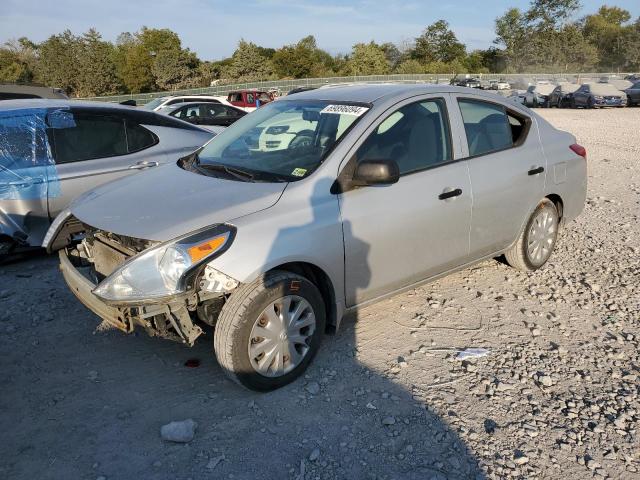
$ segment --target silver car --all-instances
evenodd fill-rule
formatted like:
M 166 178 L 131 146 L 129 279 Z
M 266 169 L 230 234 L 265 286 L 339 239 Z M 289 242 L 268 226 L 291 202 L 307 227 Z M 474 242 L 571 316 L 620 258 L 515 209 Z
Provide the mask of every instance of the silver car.
M 59 250 L 62 272 L 73 293 L 92 311 L 126 333 L 141 327 L 151 334 L 190 344 L 212 330 L 217 360 L 232 379 L 249 388 L 263 391 L 281 387 L 301 375 L 317 351 L 326 328 L 338 328 L 342 318 L 360 307 L 502 253 L 514 268 L 536 271 L 550 258 L 561 225 L 574 219 L 583 209 L 587 185 L 586 153 L 572 135 L 558 130 L 528 109 L 489 93 L 451 86 L 382 84 L 325 88 L 296 94 L 272 103 L 239 120 L 196 153 L 148 173 L 116 182 L 86 194 L 58 217 L 46 236 L 48 250 Z
M 61 100 L 16 100 L 0 102 L 0 258 L 6 255 L 17 246 L 40 246 L 51 221 L 78 195 L 103 183 L 162 164 L 196 150 L 213 137 L 212 133 L 182 121 L 139 109 L 104 103 Z

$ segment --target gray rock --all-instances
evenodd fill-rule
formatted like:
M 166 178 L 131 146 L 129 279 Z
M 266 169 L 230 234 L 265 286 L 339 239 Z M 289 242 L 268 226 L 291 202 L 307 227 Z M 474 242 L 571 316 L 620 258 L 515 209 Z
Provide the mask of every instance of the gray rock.
M 309 461 L 314 462 L 320 457 L 320 450 L 319 448 L 315 448 L 310 454 L 308 458 L 309 458 Z
M 191 419 L 188 419 L 183 421 L 174 421 L 161 427 L 160 433 L 163 440 L 178 443 L 187 443 L 193 440 L 197 426 L 197 423 Z
M 382 424 L 385 425 L 389 426 L 390 425 L 394 425 L 396 422 L 395 418 L 393 416 L 389 416 L 382 419 Z
M 208 462 L 206 466 L 207 471 L 208 470 L 213 470 L 225 459 L 225 455 L 223 453 L 222 455 L 211 458 Z
M 320 385 L 316 382 L 310 382 L 305 386 L 305 390 L 309 393 L 313 395 L 317 395 L 320 391 Z

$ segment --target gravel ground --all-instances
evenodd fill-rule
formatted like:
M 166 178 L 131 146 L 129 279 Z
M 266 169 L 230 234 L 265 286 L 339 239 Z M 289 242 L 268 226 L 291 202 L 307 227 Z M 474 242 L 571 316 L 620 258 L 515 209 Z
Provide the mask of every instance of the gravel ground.
M 362 310 L 357 321 L 349 320 L 335 336 L 327 337 L 319 355 L 304 378 L 272 394 L 253 394 L 228 382 L 212 355 L 212 342 L 204 340 L 191 350 L 175 343 L 98 328 L 98 320 L 75 300 L 63 284 L 55 258 L 38 256 L 0 267 L 0 445 L 0 479 L 183 479 L 216 478 L 347 479 L 602 478 L 623 479 L 640 478 L 639 432 L 640 240 L 639 109 L 616 110 L 541 110 L 542 114 L 560 128 L 573 132 L 589 152 L 589 193 L 585 213 L 562 232 L 555 255 L 544 269 L 533 274 L 519 273 L 493 260 Z M 162 425 L 192 418 L 177 435 L 195 436 L 189 443 L 170 443 L 161 438 Z M 463 361 L 455 359 L 459 350 L 472 347 L 489 350 L 487 356 Z M 200 359 L 197 369 L 184 366 L 189 359 Z

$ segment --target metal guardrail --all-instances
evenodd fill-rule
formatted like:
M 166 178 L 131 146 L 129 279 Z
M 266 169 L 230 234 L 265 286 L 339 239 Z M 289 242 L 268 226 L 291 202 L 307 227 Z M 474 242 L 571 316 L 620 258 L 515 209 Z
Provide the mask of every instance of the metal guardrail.
M 142 105 L 155 98 L 170 95 L 191 95 L 196 94 L 225 95 L 234 90 L 247 89 L 280 90 L 283 94 L 294 88 L 303 86 L 318 87 L 323 85 L 360 82 L 371 83 L 389 82 L 449 84 L 453 75 L 433 74 L 395 74 L 388 75 L 353 76 L 279 80 L 229 84 L 206 87 L 147 93 L 83 98 L 86 100 L 93 100 L 119 103 L 128 100 L 135 100 L 137 104 Z M 477 77 L 483 80 L 504 80 L 512 84 L 516 84 L 517 88 L 526 88 L 527 84 L 543 80 L 577 82 L 596 81 L 602 77 L 609 77 L 624 78 L 625 73 L 565 73 L 547 74 L 540 73 L 536 74 L 468 74 L 470 76 Z M 466 74 L 458 74 L 459 78 Z

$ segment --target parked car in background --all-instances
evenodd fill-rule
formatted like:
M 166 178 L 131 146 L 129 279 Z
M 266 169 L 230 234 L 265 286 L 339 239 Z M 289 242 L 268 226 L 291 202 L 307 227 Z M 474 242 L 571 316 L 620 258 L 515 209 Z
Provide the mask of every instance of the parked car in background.
M 372 302 L 504 253 L 510 266 L 530 272 L 543 266 L 552 254 L 561 225 L 574 219 L 583 210 L 587 185 L 586 153 L 571 134 L 558 130 L 535 113 L 491 93 L 451 86 L 381 84 L 335 87 L 304 92 L 272 103 L 244 118 L 189 157 L 135 177 L 108 184 L 75 201 L 52 225 L 45 241 L 48 251 L 59 250 L 60 269 L 73 294 L 105 321 L 128 333 L 138 328 L 191 345 L 212 327 L 214 348 L 220 367 L 231 379 L 248 388 L 265 391 L 286 385 L 303 373 L 318 350 L 327 326 L 339 327 L 341 318 Z M 276 125 L 285 133 L 301 122 L 309 123 L 310 139 L 272 152 L 262 141 L 250 144 L 245 139 Z
M 503 80 L 491 80 L 490 83 L 489 88 L 492 90 L 509 90 L 511 87 L 509 83 Z
M 635 106 L 640 105 L 640 79 L 630 87 L 625 90 L 625 94 L 627 95 L 627 102 L 628 106 Z
M 481 81 L 477 78 L 472 77 L 466 78 L 458 78 L 456 77 L 450 81 L 450 85 L 452 85 L 470 88 L 474 88 L 481 89 Z
M 537 84 L 529 86 L 524 94 L 524 104 L 529 107 L 533 108 L 542 107 L 548 107 L 548 97 L 554 89 L 555 85 L 548 83 L 537 83 Z
M 548 95 L 547 102 L 547 107 L 566 108 L 571 105 L 571 96 L 580 86 L 579 84 L 571 83 L 561 83 L 553 89 L 553 91 Z
M 630 74 L 625 77 L 625 79 L 631 81 L 631 82 L 635 82 L 640 81 L 640 74 Z
M 147 110 L 157 111 L 163 108 L 172 105 L 183 103 L 196 102 L 201 102 L 229 104 L 225 97 L 209 95 L 174 95 L 159 97 L 151 100 L 141 107 Z
M 0 85 L 0 100 L 29 99 L 67 99 L 68 97 L 61 88 L 53 88 L 40 85 L 31 84 L 11 84 L 5 83 Z
M 157 113 L 164 113 L 171 116 L 205 128 L 217 134 L 248 113 L 239 108 L 228 105 L 206 102 L 191 102 L 171 105 L 161 108 Z
M 512 90 L 510 94 L 509 94 L 507 98 L 508 100 L 521 105 L 525 105 L 526 95 L 526 90 Z
M 227 101 L 232 105 L 242 109 L 248 112 L 255 110 L 257 108 L 273 101 L 272 95 L 268 91 L 252 90 L 239 90 L 230 92 L 227 97 Z
M 182 121 L 148 111 L 101 102 L 93 102 L 54 100 L 13 100 L 0 102 L 0 255 L 6 256 L 17 247 L 40 246 L 51 220 L 78 195 L 103 183 L 168 162 L 192 152 L 212 138 L 212 133 Z
M 581 107 L 586 108 L 613 107 L 624 107 L 627 103 L 627 97 L 625 93 L 617 89 L 612 85 L 608 83 L 585 83 L 572 94 L 570 101 L 570 107 L 575 108 Z

